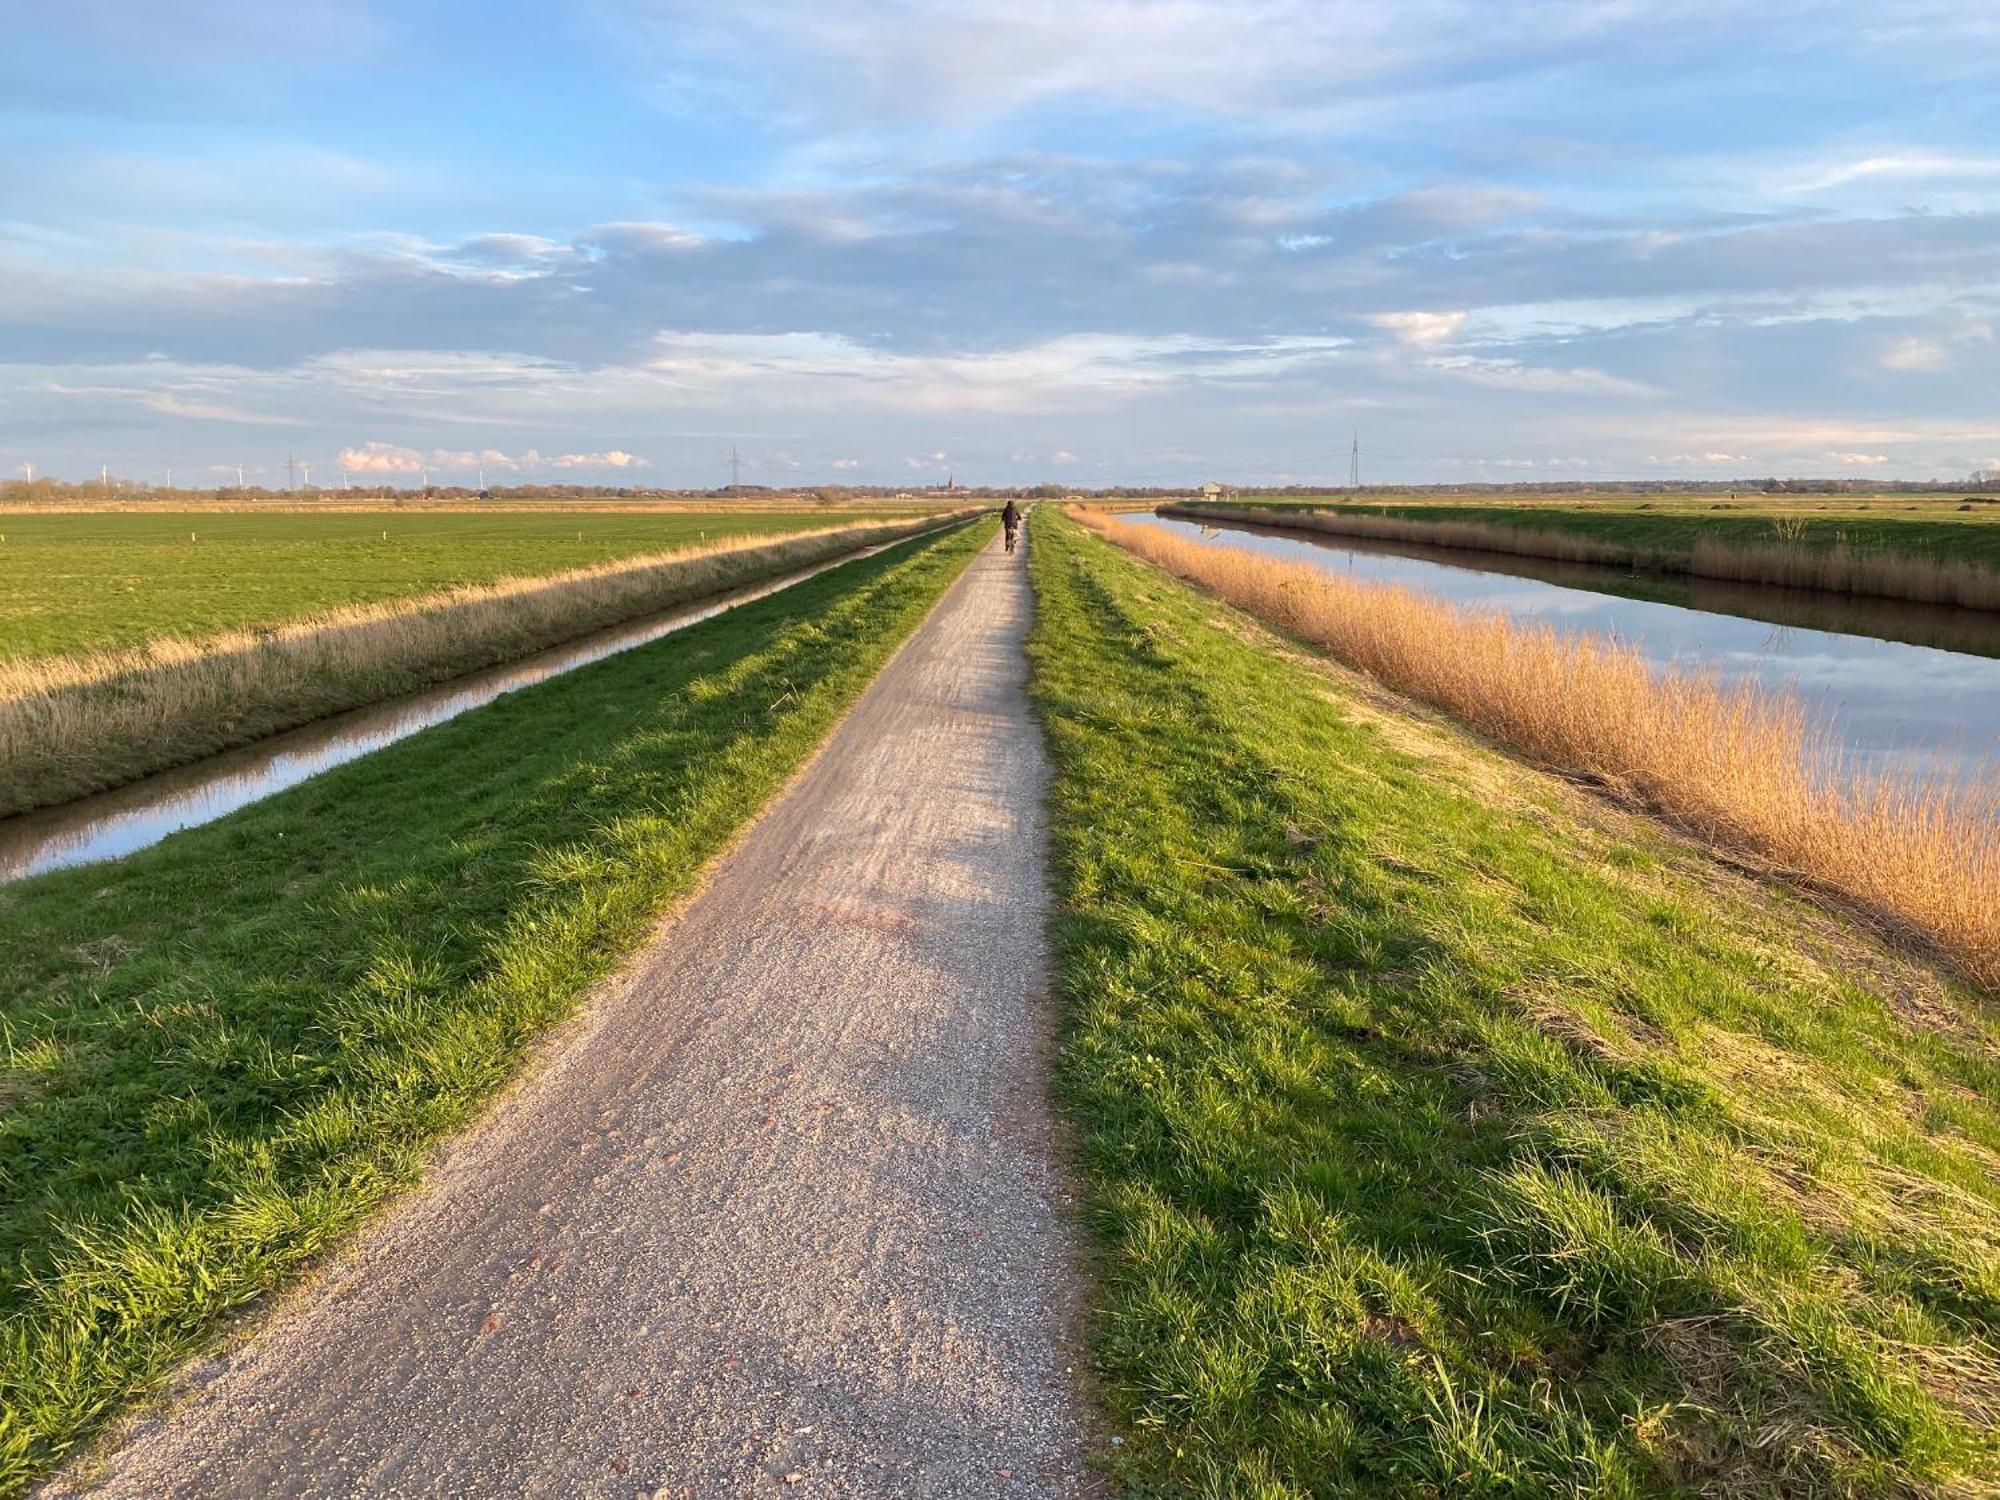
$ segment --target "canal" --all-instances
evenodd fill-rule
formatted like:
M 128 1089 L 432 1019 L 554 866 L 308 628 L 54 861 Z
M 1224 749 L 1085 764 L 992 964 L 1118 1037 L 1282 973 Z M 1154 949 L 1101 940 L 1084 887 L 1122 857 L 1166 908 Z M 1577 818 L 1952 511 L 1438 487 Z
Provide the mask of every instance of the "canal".
M 1629 573 L 1609 568 L 1463 550 L 1412 546 L 1270 527 L 1207 524 L 1158 515 L 1125 515 L 1119 519 L 1314 567 L 1360 582 L 1404 586 L 1471 609 L 1498 611 L 1521 621 L 1614 637 L 1657 668 L 1706 671 L 1723 680 L 1794 692 L 1848 754 L 1850 764 L 1958 780 L 1992 765 L 2000 745 L 2000 614 L 1780 588 Z

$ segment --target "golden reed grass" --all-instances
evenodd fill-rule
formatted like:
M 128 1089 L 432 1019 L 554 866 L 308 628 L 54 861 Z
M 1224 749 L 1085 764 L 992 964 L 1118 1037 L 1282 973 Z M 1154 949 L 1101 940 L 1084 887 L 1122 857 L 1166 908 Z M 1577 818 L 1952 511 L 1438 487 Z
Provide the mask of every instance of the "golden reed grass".
M 949 518 L 933 514 L 908 521 L 852 524 L 789 534 L 778 539 L 738 538 L 572 571 L 321 613 L 267 631 L 235 631 L 197 640 L 162 638 L 140 648 L 0 662 L 0 815 L 62 802 L 333 714 L 533 653 L 603 628 L 937 526 Z
M 1708 675 L 1653 670 L 1637 653 L 1607 638 L 1512 622 L 1502 614 L 1462 609 L 1417 591 L 1340 579 L 1309 565 L 1276 561 L 1098 515 L 1076 512 L 1076 518 L 1115 543 L 1415 698 L 1433 705 L 1547 766 L 1593 775 L 1722 848 L 1753 855 L 1888 917 L 1937 942 L 1978 984 L 2000 992 L 2000 792 L 1988 775 L 1960 785 L 1856 770 L 1792 696 L 1721 684 Z
M 1809 546 L 1798 540 L 1751 544 L 1702 539 L 1688 552 L 1638 547 L 1555 531 L 1455 520 L 1432 520 L 1335 512 L 1205 505 L 1160 507 L 1161 513 L 1199 521 L 1227 521 L 1380 540 L 1668 572 L 1753 583 L 1823 590 L 1987 610 L 2000 609 L 2000 571 L 1976 563 L 1855 548 L 1843 543 L 1827 547 Z

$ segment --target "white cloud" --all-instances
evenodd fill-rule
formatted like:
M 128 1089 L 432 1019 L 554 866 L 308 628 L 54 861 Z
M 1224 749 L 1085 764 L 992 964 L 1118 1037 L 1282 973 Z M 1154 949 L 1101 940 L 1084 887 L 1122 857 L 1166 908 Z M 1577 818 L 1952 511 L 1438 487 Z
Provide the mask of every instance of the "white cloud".
M 1797 36 L 1855 33 L 1857 16 L 1846 4 L 1801 0 L 1771 10 L 1734 0 L 1684 0 L 1651 5 L 1595 0 L 1431 0 L 1393 5 L 1386 0 L 943 0 L 890 4 L 875 0 L 594 0 L 590 8 L 664 106 L 677 112 L 711 108 L 756 114 L 817 140 L 920 120 L 960 133 L 1061 102 L 1254 119 L 1262 127 L 1317 126 L 1431 106 L 1454 89 L 1493 91 L 1495 78 L 1517 84 L 1566 66 L 1565 86 L 1608 57 L 1644 58 L 1651 69 L 1724 68 L 1716 59 L 1797 49 Z M 1939 52 L 1982 29 L 1976 3 L 1927 4 L 1923 27 L 1876 35 L 1869 50 L 1879 68 L 1895 54 Z
M 735 394 L 809 404 L 935 412 L 1020 412 L 1060 410 L 1082 401 L 1120 403 L 1203 382 L 1250 385 L 1275 379 L 1338 354 L 1349 346 L 1345 339 L 1312 337 L 1238 341 L 1174 335 L 1071 334 L 990 352 L 906 353 L 828 334 L 719 334 L 688 332 L 659 335 L 643 370 L 656 381 L 691 395 Z
M 1920 372 L 1938 370 L 1955 363 L 1962 355 L 1976 346 L 1990 346 L 1996 342 L 1995 324 L 1975 317 L 1962 316 L 1933 335 L 1904 337 L 1892 343 L 1878 361 L 1884 368 L 1907 372 Z
M 305 425 L 300 418 L 256 412 L 225 403 L 184 398 L 168 391 L 142 396 L 143 403 L 160 414 L 194 420 L 220 422 L 258 426 L 294 426 Z
M 1949 352 L 1943 344 L 1935 340 L 1911 336 L 1896 340 L 1881 356 L 1880 363 L 1884 368 L 1905 372 L 1928 371 L 1943 368 L 1950 360 Z
M 830 467 L 837 470 L 853 470 L 860 468 L 860 460 L 851 458 L 832 459 Z
M 1051 462 L 1056 465 L 1061 466 L 1073 465 L 1079 462 L 1077 455 L 1067 450 L 1057 450 L 1051 457 Z
M 575 252 L 571 246 L 539 235 L 501 232 L 479 236 L 456 247 L 453 258 L 470 263 L 502 267 L 536 268 L 570 258 Z
M 564 469 L 579 468 L 614 468 L 621 469 L 648 466 L 648 460 L 625 451 L 616 449 L 600 452 L 565 453 L 548 461 L 551 467 Z
M 1917 151 L 1907 151 L 1824 164 L 1803 174 L 1791 184 L 1795 191 L 1814 192 L 1870 180 L 1951 180 L 2000 178 L 2000 156 L 1976 156 Z
M 701 236 L 667 223 L 619 221 L 599 225 L 580 238 L 580 243 L 592 248 L 614 252 L 642 252 L 683 251 L 697 248 L 705 242 Z
M 1427 359 L 1422 367 L 1475 383 L 1501 389 L 1547 394 L 1589 394 L 1628 397 L 1657 397 L 1664 393 L 1657 387 L 1590 367 L 1559 368 L 1534 366 L 1512 360 L 1467 356 L 1452 356 Z
M 423 455 L 414 449 L 378 441 L 369 441 L 356 448 L 342 449 L 337 457 L 340 470 L 349 473 L 418 475 L 426 467 Z
M 1449 341 L 1463 328 L 1469 317 L 1465 311 L 1413 311 L 1375 313 L 1367 318 L 1370 323 L 1392 334 L 1400 343 L 1417 347 L 1430 347 Z
M 430 461 L 433 467 L 446 470 L 475 470 L 481 468 L 492 470 L 515 471 L 525 467 L 532 467 L 539 462 L 539 454 L 532 449 L 517 457 L 498 449 L 489 448 L 481 450 L 435 450 Z
M 339 469 L 353 474 L 420 475 L 428 471 L 445 472 L 474 471 L 481 469 L 513 472 L 538 467 L 541 455 L 532 448 L 515 455 L 498 449 L 468 450 L 435 449 L 428 456 L 410 447 L 378 441 L 370 441 L 359 446 L 342 449 L 337 459 Z
M 1885 454 L 1848 451 L 1837 451 L 1826 454 L 1827 458 L 1849 467 L 1875 467 L 1889 462 L 1889 455 Z

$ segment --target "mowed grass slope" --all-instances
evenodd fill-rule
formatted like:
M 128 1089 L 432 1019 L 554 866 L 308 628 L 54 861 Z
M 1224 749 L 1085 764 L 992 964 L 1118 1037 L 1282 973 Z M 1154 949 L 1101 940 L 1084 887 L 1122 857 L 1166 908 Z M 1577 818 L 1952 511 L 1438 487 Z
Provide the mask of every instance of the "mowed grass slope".
M 669 638 L 502 699 L 226 819 L 114 864 L 60 872 L 0 890 L 0 1494 L 12 1494 L 209 1337 L 222 1317 L 285 1279 L 414 1177 L 431 1142 L 464 1123 L 517 1068 L 535 1035 L 572 1008 L 805 758 L 987 537 L 965 528 L 891 548 Z
M 1053 756 L 1059 976 L 1067 1014 L 1059 1086 L 1076 1121 L 1103 1282 L 1095 1333 L 1100 1386 L 1125 1428 L 1135 1491 L 1197 1496 L 1989 1493 L 2000 1476 L 2000 1036 L 1988 1004 L 1786 893 L 1733 876 L 1663 831 L 1511 761 L 1268 635 L 1250 621 L 1046 512 L 1031 559 L 1040 602 L 1030 653 Z
M 274 623 L 329 609 L 585 567 L 712 540 L 806 529 L 876 518 L 884 512 L 825 508 L 703 513 L 399 513 L 387 509 L 358 513 L 0 513 L 0 660 L 81 650 L 135 646 L 158 636 L 199 637 L 230 629 Z

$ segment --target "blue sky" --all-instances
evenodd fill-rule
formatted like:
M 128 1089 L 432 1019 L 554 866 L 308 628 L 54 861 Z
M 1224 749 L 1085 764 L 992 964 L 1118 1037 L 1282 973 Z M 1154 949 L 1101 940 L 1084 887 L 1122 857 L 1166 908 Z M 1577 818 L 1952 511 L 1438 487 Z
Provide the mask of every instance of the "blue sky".
M 2000 6 L 1989 0 L 735 0 L 148 0 L 73 0 L 9 24 L 0 57 L 0 470 L 212 482 L 309 460 L 315 478 L 556 479 L 671 484 L 721 483 L 733 444 L 750 480 L 772 483 L 1062 480 L 1079 484 L 1337 479 L 1357 429 L 1371 482 L 1821 474 L 1954 478 L 2000 462 Z

